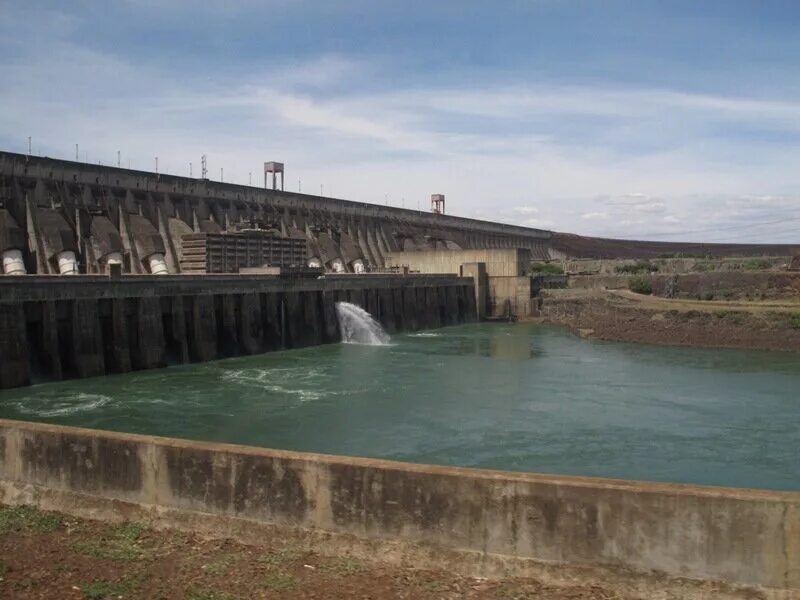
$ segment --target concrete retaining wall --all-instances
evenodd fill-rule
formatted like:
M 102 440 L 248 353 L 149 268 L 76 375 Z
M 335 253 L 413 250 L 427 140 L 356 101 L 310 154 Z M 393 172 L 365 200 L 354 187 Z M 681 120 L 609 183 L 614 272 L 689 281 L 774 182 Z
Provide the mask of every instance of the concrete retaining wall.
M 430 549 L 432 554 L 460 553 L 462 568 L 484 573 L 491 564 L 522 565 L 521 573 L 541 573 L 543 568 L 554 565 L 568 578 L 592 573 L 606 579 L 644 582 L 648 597 L 671 598 L 736 597 L 737 585 L 761 589 L 761 594 L 741 597 L 795 598 L 800 591 L 800 494 L 539 475 L 440 467 L 269 450 L 0 420 L 0 500 L 6 503 L 35 502 L 41 506 L 83 514 L 130 513 L 130 506 L 146 507 L 154 515 L 193 513 L 241 519 L 295 529 L 330 533 L 388 543 L 409 543 Z M 728 582 L 728 586 L 714 586 L 720 594 L 703 595 L 709 586 L 691 580 Z
M 451 325 L 477 320 L 472 278 L 432 276 L 405 277 L 391 276 L 360 276 L 296 279 L 250 276 L 149 276 L 114 279 L 103 277 L 26 277 L 0 278 L 0 388 L 28 385 L 32 381 L 87 377 L 161 367 L 171 364 L 206 361 L 226 357 L 335 342 L 340 339 L 335 303 L 343 300 L 363 306 L 391 333 Z
M 665 274 L 643 275 L 651 280 L 654 295 L 701 299 L 712 297 L 719 300 L 747 298 L 752 299 L 778 299 L 796 297 L 800 292 L 800 274 L 783 271 L 741 272 L 732 271 L 671 275 Z M 582 275 L 569 277 L 568 286 L 572 288 L 591 289 L 626 289 L 631 275 Z

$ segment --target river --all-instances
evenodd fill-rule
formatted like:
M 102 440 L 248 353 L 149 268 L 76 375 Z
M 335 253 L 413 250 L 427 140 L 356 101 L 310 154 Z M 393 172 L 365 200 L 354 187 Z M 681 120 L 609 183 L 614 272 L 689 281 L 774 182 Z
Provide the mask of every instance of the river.
M 797 354 L 669 347 L 587 341 L 556 328 L 522 324 L 474 324 L 394 337 L 386 347 L 339 344 L 117 376 L 43 384 L 0 392 L 0 417 L 267 447 L 484 468 L 747 487 L 800 490 L 800 358 Z

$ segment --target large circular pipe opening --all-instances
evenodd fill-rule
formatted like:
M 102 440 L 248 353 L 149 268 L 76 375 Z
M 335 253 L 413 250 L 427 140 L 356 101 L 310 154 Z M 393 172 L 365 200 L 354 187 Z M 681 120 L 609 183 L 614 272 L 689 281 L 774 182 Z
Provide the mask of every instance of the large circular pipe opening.
M 331 261 L 331 269 L 336 273 L 345 273 L 345 267 L 343 262 L 340 258 L 336 258 Z
M 148 257 L 148 263 L 151 274 L 156 275 L 165 275 L 169 273 L 165 260 L 164 255 L 159 253 L 155 253 Z
M 15 249 L 10 249 L 2 252 L 2 261 L 3 273 L 7 275 L 25 275 L 26 273 L 23 257 L 21 250 Z
M 77 259 L 75 253 L 72 251 L 65 250 L 57 254 L 57 260 L 59 272 L 62 275 L 74 275 L 78 274 L 78 268 Z

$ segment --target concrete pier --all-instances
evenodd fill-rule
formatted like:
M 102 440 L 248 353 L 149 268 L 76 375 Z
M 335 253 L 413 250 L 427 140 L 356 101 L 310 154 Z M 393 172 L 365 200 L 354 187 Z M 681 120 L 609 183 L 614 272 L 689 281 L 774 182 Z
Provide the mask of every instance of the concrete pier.
M 343 300 L 357 304 L 369 311 L 390 333 L 474 321 L 477 314 L 471 277 L 366 275 L 313 278 L 290 278 L 255 276 L 132 276 L 117 279 L 99 276 L 29 276 L 0 278 L 0 388 L 21 386 L 36 381 L 87 377 L 163 367 L 169 364 L 206 361 L 227 357 L 329 343 L 340 340 L 334 302 Z M 422 306 L 416 301 L 420 296 L 426 299 Z

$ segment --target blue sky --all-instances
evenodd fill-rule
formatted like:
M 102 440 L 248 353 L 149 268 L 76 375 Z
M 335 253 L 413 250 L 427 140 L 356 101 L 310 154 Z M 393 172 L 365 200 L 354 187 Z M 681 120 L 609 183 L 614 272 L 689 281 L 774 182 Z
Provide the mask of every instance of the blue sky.
M 197 176 L 201 154 L 208 154 L 211 178 L 242 183 L 257 182 L 263 160 L 283 160 L 287 167 L 287 189 L 335 196 L 411 208 L 426 207 L 430 193 L 446 193 L 450 213 L 594 235 L 718 241 L 800 241 L 800 1 L 720 1 L 574 0 L 394 2 L 368 1 L 232 0 L 208 6 L 181 0 L 145 0 L 49 2 L 0 2 L 0 148 L 25 152 L 31 135 L 34 153 L 72 159 L 78 142 L 81 159 L 113 165 L 120 149 L 123 165 L 152 170 L 157 155 L 161 171 L 186 175 L 191 161 Z

